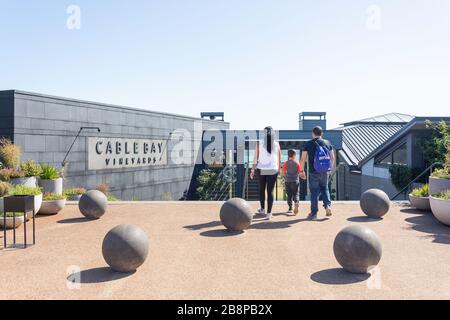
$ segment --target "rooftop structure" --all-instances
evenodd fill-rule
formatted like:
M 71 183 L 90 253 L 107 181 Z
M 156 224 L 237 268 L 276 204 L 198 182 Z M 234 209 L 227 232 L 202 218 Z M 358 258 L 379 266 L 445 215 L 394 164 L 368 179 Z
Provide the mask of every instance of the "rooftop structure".
M 314 127 L 319 126 L 321 126 L 323 130 L 327 130 L 326 121 L 326 112 L 303 112 L 299 114 L 299 130 L 304 131 L 311 131 Z

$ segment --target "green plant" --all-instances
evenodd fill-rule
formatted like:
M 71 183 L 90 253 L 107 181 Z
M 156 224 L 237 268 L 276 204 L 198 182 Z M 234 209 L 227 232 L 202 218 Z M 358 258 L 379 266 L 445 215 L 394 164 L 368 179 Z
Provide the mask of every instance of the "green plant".
M 0 157 L 2 160 L 3 165 L 8 168 L 17 168 L 20 162 L 21 150 L 20 146 L 16 145 L 11 142 L 11 140 L 4 138 L 0 138 Z
M 35 188 L 29 187 L 22 185 L 16 185 L 18 186 L 14 186 L 10 191 L 10 194 L 15 196 L 18 195 L 38 195 L 42 194 L 42 189 L 38 187 Z
M 411 181 L 412 177 L 412 171 L 408 166 L 395 164 L 395 165 L 390 166 L 389 170 L 391 177 L 392 184 L 396 187 L 397 190 L 400 190 L 407 186 L 410 181 Z
M 200 185 L 196 190 L 200 200 L 208 201 L 209 200 L 213 200 L 213 192 L 219 190 L 223 182 L 221 180 L 219 174 L 209 169 L 205 169 L 200 172 L 200 174 L 197 178 L 197 180 Z
M 118 198 L 111 194 L 107 194 L 106 196 L 107 196 L 108 201 L 115 202 L 120 201 Z
M 60 175 L 58 171 L 55 167 L 48 164 L 44 164 L 40 166 L 42 170 L 40 174 L 40 178 L 44 180 L 52 180 L 57 179 L 61 176 Z
M 450 147 L 450 124 L 448 124 L 443 120 L 439 122 L 435 123 L 428 120 L 425 123 L 426 127 L 432 129 L 432 133 L 431 137 L 426 139 L 422 144 L 423 153 L 424 153 L 425 162 L 429 165 L 436 162 L 444 162 L 447 154 Z
M 426 184 L 421 187 L 422 188 L 417 188 L 413 190 L 412 190 L 411 194 L 416 197 L 428 197 L 429 195 L 429 186 L 430 185 Z
M 433 197 L 444 200 L 449 201 L 450 201 L 450 190 L 446 190 L 448 191 L 444 191 L 437 193 L 439 194 L 434 195 Z
M 64 191 L 64 195 L 67 196 L 72 196 L 81 195 L 85 193 L 86 193 L 86 189 L 81 187 L 79 188 L 65 189 Z
M 17 212 L 15 213 L 6 213 L 6 217 L 10 217 L 11 218 L 15 216 L 16 217 L 20 217 L 24 216 L 24 213 L 22 212 Z M 3 218 L 3 215 L 2 216 Z
M 435 169 L 432 174 L 432 177 L 436 178 L 445 179 L 450 179 L 450 145 L 447 149 L 447 154 L 446 152 L 444 163 L 443 162 L 443 167 L 438 169 Z
M 52 193 L 45 193 L 43 196 L 43 200 L 45 201 L 62 200 L 66 198 L 66 196 L 64 195 L 60 195 Z
M 12 188 L 12 187 L 9 183 L 1 181 L 0 182 L 0 198 L 5 196 L 9 194 Z M 1 215 L 1 211 L 0 213 Z
M 12 169 L 9 174 L 9 178 L 12 179 L 21 178 L 25 177 L 25 173 L 23 171 L 15 169 Z
M 26 161 L 21 163 L 20 166 L 22 172 L 23 170 L 25 177 L 33 177 L 40 176 L 40 175 L 42 171 L 41 165 L 37 163 L 32 160 L 28 160 Z

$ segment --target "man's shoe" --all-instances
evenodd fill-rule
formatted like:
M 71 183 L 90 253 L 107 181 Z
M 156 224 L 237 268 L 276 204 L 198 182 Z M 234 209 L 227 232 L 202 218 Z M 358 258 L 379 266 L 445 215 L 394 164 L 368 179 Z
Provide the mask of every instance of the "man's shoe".
M 297 215 L 299 211 L 299 203 L 295 203 L 294 210 L 294 215 Z
M 328 217 L 332 216 L 332 214 L 331 207 L 329 206 L 327 207 L 326 208 L 326 216 Z
M 317 219 L 317 213 L 310 213 L 307 218 L 310 220 L 314 220 Z

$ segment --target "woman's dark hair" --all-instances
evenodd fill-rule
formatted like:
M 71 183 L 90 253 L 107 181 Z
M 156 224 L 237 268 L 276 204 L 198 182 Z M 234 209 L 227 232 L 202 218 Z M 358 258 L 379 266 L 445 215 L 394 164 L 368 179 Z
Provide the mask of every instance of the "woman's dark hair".
M 268 126 L 264 128 L 265 134 L 265 146 L 268 153 L 271 154 L 273 145 L 274 137 L 273 132 L 273 128 L 269 126 Z

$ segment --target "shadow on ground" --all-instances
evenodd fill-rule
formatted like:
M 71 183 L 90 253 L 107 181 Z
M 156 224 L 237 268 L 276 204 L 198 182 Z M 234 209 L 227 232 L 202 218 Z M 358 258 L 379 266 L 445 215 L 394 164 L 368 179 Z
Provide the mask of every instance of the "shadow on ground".
M 384 220 L 381 218 L 376 219 L 374 218 L 370 218 L 367 216 L 359 216 L 355 217 L 351 217 L 347 219 L 347 221 L 352 222 L 363 223 L 374 222 L 378 222 Z
M 243 231 L 230 231 L 226 229 L 221 229 L 217 230 L 210 230 L 200 233 L 201 236 L 208 237 L 227 237 L 236 236 L 240 235 L 244 233 Z
M 405 219 L 406 222 L 411 223 L 410 229 L 427 234 L 424 238 L 431 238 L 433 243 L 445 244 L 450 245 L 450 228 L 442 224 L 435 219 L 431 213 L 425 214 L 421 213 L 423 214 L 412 217 Z
M 75 283 L 79 282 L 80 283 L 86 283 L 84 284 L 93 283 L 99 283 L 113 281 L 118 280 L 132 275 L 136 272 L 127 273 L 123 273 L 117 272 L 108 267 L 98 267 L 100 268 L 95 268 L 84 270 L 80 272 L 71 274 L 67 279 L 69 281 Z
M 301 218 L 303 219 L 288 220 L 284 221 L 262 220 L 262 222 L 252 224 L 249 228 L 250 229 L 283 229 L 288 228 L 295 224 L 302 222 L 322 222 L 330 220 L 327 218 L 311 220 L 307 218 Z
M 371 276 L 369 273 L 363 274 L 354 274 L 347 272 L 341 268 L 336 268 L 332 269 L 328 269 L 317 272 L 311 275 L 311 280 L 318 283 L 332 285 L 342 285 L 356 283 L 365 281 Z
M 223 224 L 219 221 L 211 221 L 213 222 L 209 222 L 200 224 L 184 226 L 183 228 L 191 230 L 199 230 L 209 228 L 218 227 L 216 226 L 220 226 Z
M 81 218 L 73 218 L 61 220 L 57 221 L 57 223 L 62 224 L 68 224 L 83 223 L 88 222 L 93 220 L 88 220 L 90 219 L 79 217 Z
M 400 212 L 408 214 L 414 214 L 418 215 L 427 214 L 431 214 L 431 212 L 427 211 L 422 211 L 409 207 L 410 208 L 400 210 Z

